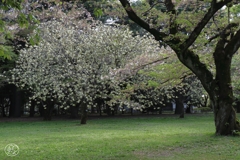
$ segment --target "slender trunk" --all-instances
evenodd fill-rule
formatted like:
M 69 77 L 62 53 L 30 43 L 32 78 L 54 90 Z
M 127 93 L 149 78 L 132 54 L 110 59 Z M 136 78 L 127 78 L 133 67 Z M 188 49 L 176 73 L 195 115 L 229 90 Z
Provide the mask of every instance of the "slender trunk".
M 52 114 L 54 107 L 54 102 L 49 101 L 45 102 L 47 103 L 46 109 L 45 107 L 43 111 L 44 115 L 44 120 L 47 121 L 51 121 L 52 119 Z
M 184 111 L 185 113 L 183 102 L 179 100 L 176 100 L 176 105 L 175 114 L 179 114 L 180 115 L 179 118 L 184 118 Z
M 86 124 L 87 120 L 87 102 L 83 100 L 80 106 L 81 108 L 81 120 L 80 124 Z
M 30 113 L 29 117 L 34 117 L 35 111 L 35 109 L 36 101 L 32 100 L 31 103 L 30 109 Z
M 17 87 L 13 85 L 12 86 L 11 88 L 12 94 L 10 98 L 11 101 L 9 113 L 9 117 L 21 117 L 22 104 L 22 92 L 17 90 Z
M 45 108 L 43 112 L 45 113 L 43 113 L 44 115 L 44 119 L 42 120 L 47 121 L 51 121 L 52 119 L 52 110 L 53 110 L 51 106 L 50 106 L 46 108 Z
M 75 106 L 70 106 L 71 116 L 71 118 L 75 119 L 78 118 L 79 114 L 78 116 L 79 105 Z
M 6 117 L 5 108 L 5 106 L 3 106 L 1 107 L 2 111 L 2 117 Z
M 111 116 L 111 107 L 110 109 L 109 105 L 106 104 L 106 111 L 108 116 Z

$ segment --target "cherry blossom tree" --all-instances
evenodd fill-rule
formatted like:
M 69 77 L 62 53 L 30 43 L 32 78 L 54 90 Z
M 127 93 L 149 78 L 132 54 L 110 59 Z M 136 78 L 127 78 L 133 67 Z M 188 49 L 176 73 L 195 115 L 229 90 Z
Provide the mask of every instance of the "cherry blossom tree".
M 78 29 L 81 21 L 76 22 L 62 21 L 50 21 L 42 23 L 39 26 L 41 40 L 39 44 L 22 50 L 16 63 L 16 67 L 12 71 L 12 82 L 20 88 L 29 90 L 32 94 L 29 100 L 33 100 L 43 106 L 48 116 L 44 119 L 49 120 L 51 116 L 51 111 L 53 108 L 54 104 L 60 104 L 63 108 L 67 108 L 71 106 L 80 106 L 81 110 L 81 124 L 86 124 L 87 112 L 92 106 L 96 106 L 94 99 L 98 97 L 102 97 L 111 96 L 118 93 L 107 94 L 109 90 L 105 87 L 107 83 L 117 88 L 119 77 L 115 70 L 125 65 L 131 59 L 137 55 L 149 53 L 156 54 L 157 43 L 149 36 L 142 37 L 138 36 L 133 37 L 131 31 L 125 27 L 115 26 L 116 27 L 107 26 L 97 22 L 90 24 L 82 29 Z

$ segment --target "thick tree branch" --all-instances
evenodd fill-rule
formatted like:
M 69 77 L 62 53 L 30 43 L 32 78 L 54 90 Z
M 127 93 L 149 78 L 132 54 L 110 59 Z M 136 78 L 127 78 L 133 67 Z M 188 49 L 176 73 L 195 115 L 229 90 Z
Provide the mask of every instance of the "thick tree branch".
M 226 51 L 230 54 L 232 55 L 237 52 L 237 51 L 240 47 L 240 28 L 236 33 L 231 39 L 229 43 L 226 45 L 225 50 Z
M 136 14 L 133 10 L 128 1 L 129 0 L 119 0 L 127 13 L 129 18 L 141 27 L 143 28 L 153 35 L 158 42 L 159 40 L 163 41 L 163 38 L 167 36 L 168 35 L 162 32 L 160 32 L 155 29 L 150 27 L 150 25 L 143 20 L 138 16 Z
M 188 49 L 183 53 L 180 51 L 175 51 L 180 61 L 188 68 L 198 77 L 206 91 L 209 93 L 210 93 L 211 88 L 213 80 L 213 74 L 210 72 L 205 64 L 201 62 L 197 54 L 196 54 L 192 51 Z M 180 49 L 181 51 L 181 48 Z
M 186 41 L 182 44 L 184 49 L 183 48 L 182 52 L 185 52 L 195 41 L 201 32 L 202 30 L 213 16 L 217 11 L 223 7 L 223 6 L 232 1 L 233 0 L 225 0 L 221 1 L 218 3 L 216 3 L 216 0 L 212 0 L 211 6 L 208 11 L 205 15 L 203 19 L 199 22 L 190 35 Z

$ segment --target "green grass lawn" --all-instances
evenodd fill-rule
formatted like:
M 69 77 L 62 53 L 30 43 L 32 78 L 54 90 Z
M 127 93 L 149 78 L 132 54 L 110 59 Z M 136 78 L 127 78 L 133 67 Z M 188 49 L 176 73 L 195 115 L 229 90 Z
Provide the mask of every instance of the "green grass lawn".
M 214 123 L 212 114 L 203 114 L 201 115 L 186 115 L 184 119 L 180 119 L 175 116 L 131 117 L 127 118 L 106 118 L 89 120 L 87 125 L 79 125 L 79 120 L 54 120 L 50 122 L 40 121 L 30 122 L 0 122 L 0 160 L 11 159 L 15 160 L 19 159 L 24 160 L 83 160 L 116 160 L 120 159 L 125 160 L 146 160 L 150 159 L 163 160 L 171 159 L 178 160 L 232 160 L 236 160 L 240 159 L 240 137 L 218 136 L 214 136 Z M 20 149 L 19 154 L 14 157 L 7 156 L 4 151 L 5 146 L 10 143 L 14 143 L 18 145 Z

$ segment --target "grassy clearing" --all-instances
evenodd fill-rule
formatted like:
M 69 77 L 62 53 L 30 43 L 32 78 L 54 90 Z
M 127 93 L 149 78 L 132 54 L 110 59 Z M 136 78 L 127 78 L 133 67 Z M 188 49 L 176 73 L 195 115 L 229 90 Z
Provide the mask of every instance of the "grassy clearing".
M 27 160 L 77 160 L 96 160 L 107 159 L 116 160 L 120 159 L 125 160 L 146 160 L 150 159 L 163 160 L 171 159 L 184 160 L 225 160 L 233 160 L 240 159 L 240 137 L 224 137 L 214 136 L 213 114 L 204 114 L 202 115 L 187 115 L 183 120 L 176 117 L 145 117 L 123 118 L 106 118 L 89 120 L 87 125 L 80 126 L 78 121 L 74 120 L 56 121 L 46 122 L 42 121 L 34 122 L 0 122 L 0 149 L 0 160 L 16 159 Z M 10 143 L 14 143 L 19 146 L 20 150 L 19 154 L 14 157 L 7 157 L 4 151 L 4 147 Z

